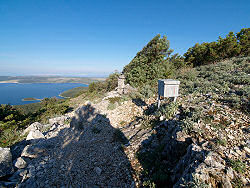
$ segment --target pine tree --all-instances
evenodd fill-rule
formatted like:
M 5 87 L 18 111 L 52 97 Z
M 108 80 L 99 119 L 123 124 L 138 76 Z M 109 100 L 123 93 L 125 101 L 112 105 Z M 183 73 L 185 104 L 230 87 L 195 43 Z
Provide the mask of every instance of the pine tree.
M 242 55 L 246 55 L 246 56 L 250 54 L 250 28 L 244 28 L 242 29 L 241 30 L 241 31 L 237 33 L 237 39 L 239 42 L 240 47 L 241 45 L 241 50 L 240 54 Z
M 166 76 L 166 72 L 164 71 L 164 67 L 166 63 L 166 57 L 169 57 L 173 50 L 169 49 L 169 40 L 168 42 L 166 35 L 161 38 L 160 34 L 158 34 L 139 52 L 136 55 L 130 63 L 124 67 L 123 72 L 125 74 L 126 80 L 129 84 L 135 87 L 137 87 L 141 86 L 145 84 L 151 85 L 151 84 L 155 83 L 156 80 L 165 76 Z

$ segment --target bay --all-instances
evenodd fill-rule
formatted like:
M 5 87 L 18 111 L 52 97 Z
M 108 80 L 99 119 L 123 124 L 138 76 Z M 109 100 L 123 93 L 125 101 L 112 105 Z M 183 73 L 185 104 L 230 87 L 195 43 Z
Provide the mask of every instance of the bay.
M 77 87 L 87 87 L 87 85 L 79 83 L 33 83 L 29 84 L 11 83 L 1 83 L 0 86 L 0 104 L 20 105 L 38 102 L 40 101 L 22 101 L 22 99 L 27 98 L 31 98 L 42 99 L 48 97 L 52 97 L 63 98 L 59 96 L 62 92 Z

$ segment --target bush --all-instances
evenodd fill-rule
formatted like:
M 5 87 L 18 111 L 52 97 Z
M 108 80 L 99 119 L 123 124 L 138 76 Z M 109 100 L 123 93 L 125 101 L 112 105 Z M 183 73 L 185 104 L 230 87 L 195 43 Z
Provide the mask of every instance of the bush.
M 230 162 L 229 160 L 230 164 L 234 170 L 238 171 L 236 172 L 244 173 L 246 169 L 246 164 L 243 162 L 239 160 L 230 160 Z
M 196 44 L 192 47 L 188 49 L 188 51 L 184 54 L 185 60 L 186 62 L 190 62 L 191 63 L 195 66 L 199 66 L 213 63 L 225 59 L 238 56 L 241 55 L 248 56 L 250 53 L 250 39 L 250 28 L 243 28 L 240 32 L 235 35 L 233 32 L 229 32 L 229 33 L 225 38 L 219 37 L 218 41 L 216 42 L 204 43 L 200 44 Z
M 48 121 L 48 119 L 57 115 L 61 115 L 66 113 L 69 109 L 69 107 L 65 104 L 65 100 L 61 100 L 54 98 L 44 98 L 39 104 L 31 107 L 35 107 L 35 111 L 31 112 L 26 109 L 30 106 L 28 105 L 24 105 L 23 107 L 19 106 L 16 108 L 15 106 L 7 105 L 0 105 L 0 147 L 4 147 L 8 146 L 8 147 L 19 141 L 23 139 L 25 137 L 20 136 L 23 129 L 32 123 L 36 121 L 39 121 L 43 123 Z M 20 111 L 18 110 L 17 109 L 20 109 Z
M 170 57 L 169 56 L 174 51 L 169 48 L 169 42 L 166 36 L 161 37 L 160 35 L 156 35 L 140 52 L 139 51 L 130 63 L 124 67 L 123 72 L 125 74 L 126 80 L 131 86 L 140 88 L 146 85 L 152 86 L 157 84 L 158 79 L 168 78 L 174 75 L 175 69 L 181 67 L 185 64 L 183 58 L 176 54 Z
M 86 93 L 91 94 L 92 94 L 107 92 L 114 90 L 118 85 L 118 78 L 119 74 L 118 73 L 114 73 L 110 75 L 109 76 L 105 81 L 100 81 L 91 83 L 88 88 L 88 92 Z

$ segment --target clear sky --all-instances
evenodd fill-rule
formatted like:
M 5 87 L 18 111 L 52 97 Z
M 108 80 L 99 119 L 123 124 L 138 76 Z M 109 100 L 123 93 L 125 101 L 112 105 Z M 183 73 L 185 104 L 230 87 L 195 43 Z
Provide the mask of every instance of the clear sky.
M 208 42 L 217 40 L 219 35 L 224 37 L 229 31 L 239 32 L 241 28 L 245 28 L 249 27 L 250 19 L 250 0 L 141 0 L 0 0 L 0 75 L 50 75 L 54 74 L 65 75 L 101 75 L 108 74 L 117 69 L 121 71 L 124 65 L 128 64 L 136 54 L 150 40 L 158 33 L 166 35 L 170 42 L 170 47 L 176 52 L 183 54 L 190 47 L 197 43 Z

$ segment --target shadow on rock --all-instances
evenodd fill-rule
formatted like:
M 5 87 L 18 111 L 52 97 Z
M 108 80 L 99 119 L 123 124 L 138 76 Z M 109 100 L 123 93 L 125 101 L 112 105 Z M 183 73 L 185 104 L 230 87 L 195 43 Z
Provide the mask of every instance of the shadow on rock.
M 154 130 L 152 135 L 147 139 L 143 141 L 141 146 L 137 153 L 137 157 L 139 161 L 143 168 L 140 179 L 144 187 L 150 187 L 187 187 L 190 182 L 194 181 L 193 174 L 197 168 L 205 159 L 208 152 L 203 150 L 199 146 L 194 143 L 193 139 L 182 130 L 181 125 L 182 124 L 181 120 L 175 120 L 159 121 L 159 119 L 157 125 L 154 126 Z M 155 112 L 157 108 L 155 104 L 150 106 L 145 110 L 144 114 L 151 114 Z
M 90 105 L 86 105 L 77 110 L 69 125 L 59 124 L 55 124 L 51 127 L 51 131 L 47 131 L 45 135 L 45 139 L 32 140 L 27 143 L 20 144 L 20 152 L 16 147 L 15 159 L 21 156 L 27 163 L 26 167 L 16 171 L 14 175 L 10 178 L 12 182 L 19 181 L 19 187 L 135 187 L 132 176 L 133 172 L 129 161 L 123 150 L 122 144 L 129 142 L 121 131 L 112 127 L 109 120 L 106 116 L 101 114 L 94 108 Z

